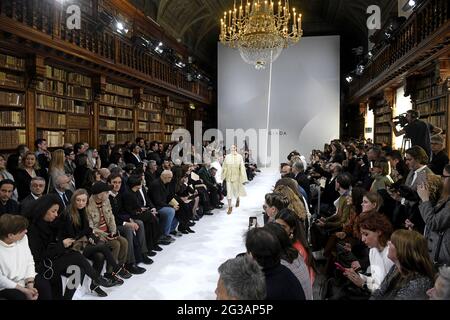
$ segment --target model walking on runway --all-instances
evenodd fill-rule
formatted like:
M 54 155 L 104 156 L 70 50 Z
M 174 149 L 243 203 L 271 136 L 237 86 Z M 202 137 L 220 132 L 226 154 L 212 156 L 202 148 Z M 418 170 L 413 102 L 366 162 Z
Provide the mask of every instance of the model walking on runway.
M 236 197 L 236 207 L 239 207 L 240 196 L 246 196 L 246 192 L 243 184 L 248 181 L 247 177 L 246 170 L 242 156 L 238 153 L 235 145 L 232 145 L 230 149 L 231 150 L 230 154 L 226 155 L 223 164 L 222 179 L 226 180 L 228 207 L 227 214 L 231 214 L 232 210 L 232 199 Z

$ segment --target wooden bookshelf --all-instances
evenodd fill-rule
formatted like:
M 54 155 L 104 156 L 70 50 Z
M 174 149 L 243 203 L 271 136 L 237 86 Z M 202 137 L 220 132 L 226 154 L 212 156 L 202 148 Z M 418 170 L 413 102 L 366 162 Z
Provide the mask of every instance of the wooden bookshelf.
M 392 147 L 392 139 L 393 131 L 389 124 L 389 120 L 391 120 L 393 116 L 391 107 L 392 103 L 392 97 L 391 92 L 387 92 L 383 95 L 380 95 L 369 101 L 369 105 L 373 108 L 374 112 L 374 143 L 379 144 L 386 144 Z
M 137 98 L 139 102 L 137 105 L 137 109 L 136 113 L 137 119 L 136 118 L 137 126 L 137 136 L 144 138 L 145 140 L 154 141 L 162 141 L 162 136 L 161 132 L 162 128 L 162 121 L 163 99 L 162 97 L 150 94 L 139 93 Z
M 24 144 L 27 142 L 26 137 L 26 127 L 25 70 L 25 59 L 8 54 L 0 53 L 0 133 L 1 137 L 0 142 L 0 150 L 12 150 L 16 148 L 18 144 Z
M 99 132 L 99 144 L 105 144 L 109 141 L 114 141 L 115 143 L 122 144 L 126 141 L 133 141 L 135 138 L 135 128 L 134 119 L 136 111 L 135 108 L 135 100 L 133 94 L 133 89 L 110 83 L 106 83 L 104 93 L 100 95 L 99 104 L 99 118 L 98 122 Z
M 37 137 L 46 139 L 48 143 L 49 147 L 62 147 L 65 142 L 74 143 L 80 141 L 89 140 L 91 125 L 90 117 L 93 93 L 92 92 L 92 79 L 85 75 L 75 72 L 71 70 L 47 64 L 45 67 L 45 76 L 43 80 L 38 80 L 35 89 L 36 95 L 35 100 Z
M 413 106 L 415 110 L 419 111 L 420 118 L 434 126 L 441 128 L 444 134 L 448 134 L 448 119 L 449 101 L 448 80 L 440 84 L 433 83 L 433 77 L 428 76 L 418 80 L 416 85 L 417 87 Z
M 164 114 L 163 131 L 164 135 L 163 138 L 163 142 L 167 143 L 172 142 L 171 136 L 174 130 L 182 128 L 185 129 L 186 127 L 186 112 L 187 104 L 185 104 L 169 100 L 168 101 L 167 105 L 164 110 Z

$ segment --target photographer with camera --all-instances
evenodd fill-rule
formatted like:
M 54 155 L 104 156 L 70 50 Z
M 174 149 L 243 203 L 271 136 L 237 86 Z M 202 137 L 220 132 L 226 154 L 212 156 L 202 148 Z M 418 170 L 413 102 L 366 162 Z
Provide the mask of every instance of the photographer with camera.
M 405 134 L 405 138 L 409 138 L 411 141 L 411 147 L 416 145 L 422 147 L 426 152 L 429 157 L 431 154 L 431 146 L 430 133 L 437 134 L 443 131 L 419 119 L 420 115 L 418 111 L 414 110 L 409 110 L 404 114 L 402 114 L 394 118 L 393 120 L 398 119 L 398 121 L 394 122 L 391 119 L 389 122 L 391 126 L 396 137 L 400 136 Z M 398 124 L 402 128 L 399 132 L 396 127 Z

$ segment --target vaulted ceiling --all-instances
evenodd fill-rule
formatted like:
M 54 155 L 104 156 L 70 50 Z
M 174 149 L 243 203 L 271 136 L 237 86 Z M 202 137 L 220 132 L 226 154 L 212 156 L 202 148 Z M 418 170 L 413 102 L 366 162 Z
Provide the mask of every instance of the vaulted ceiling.
M 185 45 L 198 57 L 205 63 L 214 68 L 216 61 L 216 50 L 219 32 L 219 19 L 225 10 L 231 9 L 235 0 L 129 0 L 135 5 L 163 27 L 166 32 Z M 397 0 L 290 0 L 291 5 L 303 14 L 303 28 L 305 36 L 326 35 L 341 35 L 342 39 L 341 45 L 343 56 L 350 55 L 352 48 L 362 46 L 367 48 L 368 38 L 368 30 L 366 24 L 368 16 L 366 12 L 369 5 L 378 5 L 381 9 L 381 18 L 383 22 L 397 11 Z

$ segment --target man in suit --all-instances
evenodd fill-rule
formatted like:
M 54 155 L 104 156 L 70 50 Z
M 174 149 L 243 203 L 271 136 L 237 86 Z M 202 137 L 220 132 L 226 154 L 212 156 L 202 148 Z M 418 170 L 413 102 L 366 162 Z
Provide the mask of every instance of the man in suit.
M 141 148 L 136 144 L 132 144 L 130 147 L 131 152 L 129 153 L 127 153 L 126 158 L 125 160 L 127 164 L 133 164 L 136 166 L 138 166 L 141 162 L 142 164 L 142 159 L 140 156 Z
M 140 137 L 137 137 L 136 140 L 135 139 L 137 145 L 139 146 L 140 150 L 139 155 L 141 160 L 142 160 L 146 159 L 145 142 L 144 138 Z
M 162 161 L 162 160 L 159 153 L 159 146 L 157 141 L 153 141 L 150 143 L 150 147 L 151 151 L 148 153 L 147 158 L 148 160 L 152 160 L 156 161 L 157 165 L 161 165 Z
M 440 135 L 435 135 L 431 137 L 431 141 L 432 157 L 430 162 L 429 167 L 434 173 L 438 175 L 442 175 L 444 167 L 449 163 L 449 159 L 447 153 L 443 150 L 445 149 L 444 142 L 444 138 Z
M 21 201 L 20 208 L 20 214 L 30 219 L 32 216 L 33 209 L 32 208 L 36 201 L 38 199 L 42 196 L 45 189 L 46 183 L 45 179 L 37 176 L 37 177 L 32 178 L 30 185 L 31 194 L 29 195 Z
M 163 229 L 163 235 L 161 238 L 164 240 L 168 240 L 173 242 L 175 239 L 169 235 L 170 233 L 175 230 L 178 223 L 177 219 L 175 217 L 175 211 L 179 209 L 179 205 L 169 205 L 170 200 L 169 184 L 173 177 L 173 173 L 168 170 L 164 170 L 161 174 L 160 178 L 155 180 L 151 183 L 150 188 L 149 194 L 152 202 L 156 208 L 160 216 L 160 223 Z
M 55 185 L 55 189 L 51 192 L 58 195 L 60 200 L 60 207 L 63 211 L 67 206 L 69 206 L 71 198 L 73 193 L 70 189 L 70 185 L 71 181 L 70 177 L 66 175 L 61 175 L 56 178 Z
M 410 170 L 405 182 L 405 189 L 409 190 L 409 193 L 414 195 L 417 190 L 417 186 L 422 183 L 426 183 L 429 175 L 435 175 L 427 165 L 429 159 L 425 150 L 421 147 L 416 145 L 407 150 L 405 154 L 405 160 Z M 397 213 L 396 217 L 393 218 L 394 227 L 406 226 L 404 227 L 418 230 L 419 232 L 423 232 L 425 224 L 420 214 L 418 207 L 418 201 L 410 199 L 409 200 L 401 196 L 399 192 L 391 192 L 391 195 L 394 200 L 398 201 L 397 205 L 400 213 Z
M 214 177 L 217 171 L 217 169 L 213 167 L 209 167 L 209 169 L 205 164 L 199 171 L 199 175 L 200 177 L 203 181 L 207 188 L 209 195 L 210 202 L 213 207 L 219 209 L 223 207 L 223 204 L 220 203 L 220 187 L 217 183 Z
M 311 198 L 311 193 L 309 180 L 307 176 L 304 172 L 304 166 L 303 162 L 299 161 L 298 161 L 293 164 L 292 168 L 292 172 L 294 176 L 294 178 L 301 187 L 303 188 L 307 195 L 306 200 L 309 202 Z
M 4 214 L 19 214 L 20 210 L 18 202 L 12 199 L 12 197 L 15 187 L 15 182 L 10 179 L 5 179 L 0 181 L 0 216 Z

